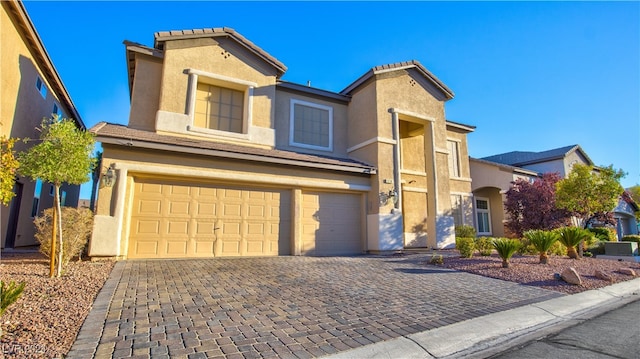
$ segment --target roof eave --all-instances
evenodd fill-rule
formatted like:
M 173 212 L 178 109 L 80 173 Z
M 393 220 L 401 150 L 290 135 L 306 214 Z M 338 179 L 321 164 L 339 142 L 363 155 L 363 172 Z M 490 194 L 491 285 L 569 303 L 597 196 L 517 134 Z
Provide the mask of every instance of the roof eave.
M 103 135 L 98 134 L 99 128 L 93 130 L 92 132 L 96 133 L 96 141 L 108 144 L 130 147 L 135 147 L 147 149 L 160 150 L 191 154 L 212 156 L 230 159 L 251 161 L 268 163 L 321 169 L 363 174 L 372 175 L 377 173 L 376 169 L 372 167 L 355 166 L 321 163 L 290 159 L 261 156 L 260 155 L 232 152 L 214 149 L 206 149 L 183 146 L 139 140 L 128 139 L 124 142 L 125 138 Z
M 8 1 L 5 3 L 9 5 L 17 16 L 21 26 L 26 32 L 25 36 L 30 45 L 35 51 L 36 56 L 43 66 L 43 70 L 49 81 L 55 88 L 57 93 L 61 97 L 59 100 L 64 103 L 71 113 L 72 118 L 81 129 L 86 130 L 86 126 L 83 121 L 65 86 L 50 57 L 35 27 L 26 10 L 22 1 Z

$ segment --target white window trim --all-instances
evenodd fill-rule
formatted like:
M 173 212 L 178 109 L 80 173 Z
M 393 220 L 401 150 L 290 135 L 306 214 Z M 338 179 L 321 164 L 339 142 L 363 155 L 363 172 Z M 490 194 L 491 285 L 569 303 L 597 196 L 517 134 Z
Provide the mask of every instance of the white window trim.
M 477 222 L 477 214 L 481 212 L 482 213 L 487 213 L 488 223 L 489 227 L 489 231 L 487 232 L 481 232 L 480 233 L 479 228 L 477 228 L 478 230 L 477 234 L 480 235 L 492 235 L 491 213 L 490 203 L 489 198 L 481 197 L 474 197 L 474 207 L 476 215 L 475 221 L 476 220 Z M 486 201 L 487 205 L 487 209 L 478 209 L 477 206 L 477 200 L 479 200 Z M 476 223 L 476 227 L 480 227 L 479 226 L 479 223 Z
M 451 142 L 456 144 L 456 149 L 455 153 L 456 157 L 453 165 L 457 165 L 457 175 L 453 174 L 450 173 L 450 178 L 454 179 L 458 179 L 462 178 L 461 169 L 461 164 L 460 147 L 461 141 L 456 139 L 451 138 L 447 138 L 447 149 L 449 153 L 449 157 L 455 155 L 449 150 L 449 146 L 448 143 Z
M 295 99 L 290 99 L 290 110 L 289 143 L 290 146 L 325 151 L 333 151 L 333 109 L 332 107 L 309 102 Z M 316 108 L 328 111 L 329 115 L 329 145 L 325 147 L 323 146 L 318 146 L 295 142 L 294 137 L 294 108 L 296 104 L 298 104 L 309 107 Z
M 252 82 L 194 69 L 188 69 L 187 72 L 189 76 L 187 116 L 189 117 L 189 125 L 187 125 L 187 131 L 203 134 L 249 140 L 249 130 L 252 124 L 253 90 L 257 87 L 257 83 Z M 242 91 L 244 92 L 243 122 L 242 129 L 242 133 L 238 133 L 204 128 L 194 126 L 195 109 L 197 86 L 199 78 L 203 78 L 201 82 Z

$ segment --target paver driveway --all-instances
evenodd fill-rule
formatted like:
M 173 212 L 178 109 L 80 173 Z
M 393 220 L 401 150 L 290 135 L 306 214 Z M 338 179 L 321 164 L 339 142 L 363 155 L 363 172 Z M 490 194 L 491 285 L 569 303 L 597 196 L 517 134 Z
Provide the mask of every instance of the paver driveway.
M 117 263 L 109 280 L 101 292 L 69 355 L 77 358 L 96 357 L 209 358 L 214 357 L 241 358 L 279 357 L 288 358 L 306 358 L 317 357 L 388 339 L 431 329 L 467 319 L 561 296 L 555 292 L 427 265 L 429 255 L 413 254 L 401 257 L 377 256 L 315 258 L 311 257 L 292 257 L 126 261 Z

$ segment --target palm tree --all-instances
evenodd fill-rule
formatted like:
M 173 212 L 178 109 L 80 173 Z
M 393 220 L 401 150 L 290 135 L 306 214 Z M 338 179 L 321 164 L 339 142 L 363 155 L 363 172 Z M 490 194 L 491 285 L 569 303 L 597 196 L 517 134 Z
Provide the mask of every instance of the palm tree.
M 537 230 L 529 230 L 524 233 L 525 238 L 526 237 L 539 253 L 539 263 L 544 264 L 548 264 L 548 251 L 559 238 L 559 235 L 555 232 L 551 231 Z
M 560 233 L 559 241 L 567 248 L 567 254 L 570 258 L 574 259 L 578 259 L 579 257 L 575 247 L 581 243 L 584 240 L 588 239 L 592 235 L 588 230 L 576 227 L 564 227 L 559 231 Z
M 493 240 L 493 245 L 502 259 L 503 259 L 502 266 L 504 268 L 509 268 L 509 260 L 516 251 L 520 248 L 521 244 L 519 240 L 515 239 L 502 238 L 498 238 Z

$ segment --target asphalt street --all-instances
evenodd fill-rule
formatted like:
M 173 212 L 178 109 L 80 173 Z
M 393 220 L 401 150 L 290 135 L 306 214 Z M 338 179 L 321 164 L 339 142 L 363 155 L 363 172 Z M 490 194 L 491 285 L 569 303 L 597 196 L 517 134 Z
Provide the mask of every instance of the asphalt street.
M 640 358 L 640 300 L 636 300 L 621 307 L 605 313 L 545 337 L 500 354 L 490 357 L 494 359 L 509 359 L 516 358 L 521 359 L 536 358 L 579 358 L 583 359 L 598 358 L 614 358 L 635 359 Z

